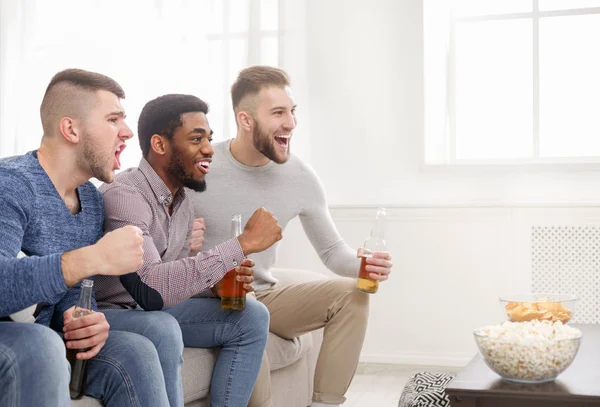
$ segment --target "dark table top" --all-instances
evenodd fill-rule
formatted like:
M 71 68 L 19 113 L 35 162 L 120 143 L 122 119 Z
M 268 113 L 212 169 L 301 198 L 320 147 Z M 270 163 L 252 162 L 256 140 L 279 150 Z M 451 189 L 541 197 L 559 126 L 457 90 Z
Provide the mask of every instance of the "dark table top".
M 600 325 L 593 325 L 573 324 L 572 326 L 581 330 L 583 334 L 579 350 L 572 364 L 554 381 L 541 384 L 523 384 L 510 382 L 502 379 L 487 366 L 479 353 L 470 362 L 447 387 L 446 391 L 448 395 L 491 396 L 516 396 L 528 398 L 555 400 L 574 400 L 578 399 L 588 401 L 595 400 L 600 401 Z

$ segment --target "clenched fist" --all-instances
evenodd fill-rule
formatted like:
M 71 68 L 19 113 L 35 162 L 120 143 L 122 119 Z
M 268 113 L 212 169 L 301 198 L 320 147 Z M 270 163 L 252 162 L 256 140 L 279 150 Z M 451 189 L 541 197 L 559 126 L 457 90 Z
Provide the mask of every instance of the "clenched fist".
M 106 267 L 100 274 L 109 275 L 121 275 L 133 272 L 140 268 L 143 264 L 143 250 L 142 246 L 143 242 L 142 231 L 137 227 L 128 225 L 112 231 L 108 233 L 93 246 L 97 251 L 103 262 Z
M 189 244 L 190 250 L 192 252 L 199 251 L 202 246 L 204 238 L 204 232 L 206 228 L 205 223 L 203 218 L 198 218 L 194 220 L 192 233 Z
M 109 232 L 95 244 L 65 253 L 61 256 L 61 266 L 65 283 L 69 288 L 82 279 L 95 275 L 113 275 L 117 276 L 127 274 L 135 271 L 143 265 L 143 242 L 142 231 L 137 227 L 129 225 Z
M 264 251 L 282 238 L 282 230 L 272 212 L 267 211 L 265 208 L 260 208 L 255 211 L 246 224 L 244 230 L 240 236 L 238 236 L 238 240 L 243 251 L 246 256 L 253 253 Z

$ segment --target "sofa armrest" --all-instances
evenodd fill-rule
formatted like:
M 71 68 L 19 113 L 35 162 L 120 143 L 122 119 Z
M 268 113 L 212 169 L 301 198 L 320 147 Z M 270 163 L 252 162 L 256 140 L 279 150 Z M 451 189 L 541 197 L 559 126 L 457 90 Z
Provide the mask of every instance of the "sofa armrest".
M 329 277 L 319 273 L 312 271 L 300 269 L 286 268 L 272 268 L 271 271 L 274 277 L 278 279 L 279 283 L 285 286 L 311 281 L 318 280 L 328 279 Z

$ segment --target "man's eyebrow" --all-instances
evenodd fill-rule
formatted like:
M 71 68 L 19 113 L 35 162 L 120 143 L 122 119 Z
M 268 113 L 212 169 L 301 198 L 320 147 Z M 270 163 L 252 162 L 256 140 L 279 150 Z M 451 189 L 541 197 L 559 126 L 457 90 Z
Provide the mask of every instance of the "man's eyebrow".
M 272 108 L 271 107 L 270 111 L 279 110 L 285 110 L 288 108 L 285 106 L 277 106 Z M 298 108 L 296 104 L 292 106 L 291 110 Z
M 119 111 L 114 111 L 107 114 L 106 117 L 115 116 L 119 116 L 123 118 L 126 116 L 124 111 L 122 110 L 117 110 Z
M 191 130 L 189 134 L 195 133 L 206 134 L 207 132 L 208 131 L 204 128 L 195 128 Z M 213 135 L 214 133 L 214 132 L 211 128 L 209 135 Z

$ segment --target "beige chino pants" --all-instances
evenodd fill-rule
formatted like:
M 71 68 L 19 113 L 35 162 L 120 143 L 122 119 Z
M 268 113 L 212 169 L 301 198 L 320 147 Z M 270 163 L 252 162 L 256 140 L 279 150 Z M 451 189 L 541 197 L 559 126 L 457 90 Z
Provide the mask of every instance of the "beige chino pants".
M 309 282 L 283 287 L 278 284 L 269 289 L 256 293 L 256 298 L 270 310 L 270 332 L 286 339 L 290 339 L 317 329 L 324 328 L 324 336 L 315 371 L 313 401 L 335 404 L 342 404 L 345 400 L 345 394 L 355 373 L 367 326 L 369 295 L 356 289 L 356 279 L 337 278 Z M 259 375 L 248 407 L 272 407 L 269 362 L 265 354 Z

